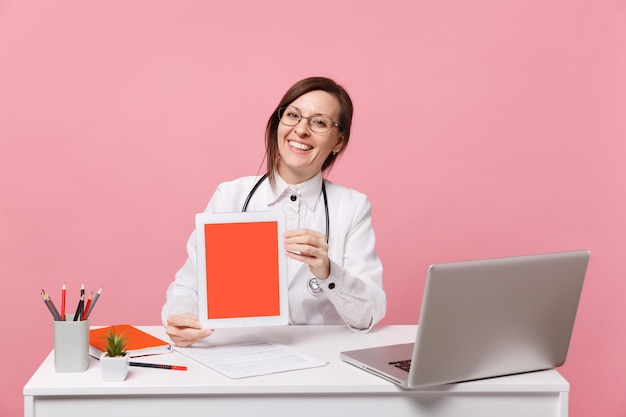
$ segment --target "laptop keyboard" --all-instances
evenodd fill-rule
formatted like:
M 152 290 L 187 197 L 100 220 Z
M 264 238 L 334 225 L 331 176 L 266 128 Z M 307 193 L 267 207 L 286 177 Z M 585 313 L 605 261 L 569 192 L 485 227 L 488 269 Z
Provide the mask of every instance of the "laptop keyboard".
M 403 370 L 409 372 L 411 363 L 411 359 L 406 359 L 408 360 L 405 360 L 389 362 L 390 365 L 394 365 L 394 366 Z

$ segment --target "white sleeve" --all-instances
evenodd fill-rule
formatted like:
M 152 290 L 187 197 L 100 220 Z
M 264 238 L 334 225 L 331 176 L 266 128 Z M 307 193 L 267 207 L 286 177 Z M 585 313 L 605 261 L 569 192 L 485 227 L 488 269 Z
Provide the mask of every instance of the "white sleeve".
M 186 245 L 188 257 L 180 270 L 175 275 L 175 279 L 168 287 L 166 293 L 166 300 L 161 311 L 161 318 L 164 325 L 167 325 L 167 318 L 172 315 L 176 314 L 191 313 L 198 315 L 198 292 L 196 246 L 196 234 L 194 230 L 189 238 Z M 223 203 L 224 199 L 222 187 L 218 187 L 207 206 L 204 212 L 219 212 L 223 211 Z
M 166 293 L 166 301 L 161 312 L 162 323 L 167 326 L 167 319 L 170 315 L 188 313 L 198 314 L 198 292 L 196 262 L 196 251 L 195 230 L 191 235 L 187 243 L 187 249 L 188 257 L 181 269 L 175 275 L 175 279 L 168 287 Z
M 367 332 L 384 317 L 386 310 L 386 296 L 382 286 L 382 277 L 383 269 L 382 264 L 375 250 L 375 237 L 371 219 L 371 205 L 365 197 L 354 209 L 353 222 L 346 236 L 342 259 L 331 260 L 331 271 L 329 277 L 321 282 L 322 289 L 339 314 L 350 329 L 356 332 Z

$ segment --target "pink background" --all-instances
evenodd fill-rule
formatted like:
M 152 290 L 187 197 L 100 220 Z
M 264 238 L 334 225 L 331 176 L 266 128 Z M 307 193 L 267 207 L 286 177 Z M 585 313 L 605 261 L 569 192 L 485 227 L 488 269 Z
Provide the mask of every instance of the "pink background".
M 623 416 L 626 412 L 624 384 L 626 265 L 626 199 L 624 190 L 626 137 L 626 4 L 623 0 L 421 1 L 214 2 L 200 1 L 64 1 L 0 0 L 0 275 L 3 281 L 0 303 L 4 319 L 0 366 L 0 416 L 16 416 L 22 413 L 22 387 L 52 347 L 52 320 L 38 293 L 44 287 L 58 303 L 61 283 L 69 285 L 72 310 L 81 281 L 89 291 L 105 287 L 91 324 L 157 324 L 166 286 L 185 259 L 185 243 L 193 226 L 193 214 L 202 210 L 218 182 L 257 172 L 262 162 L 264 123 L 279 98 L 293 82 L 310 75 L 332 76 L 349 90 L 356 105 L 352 142 L 329 178 L 370 195 L 380 254 L 384 264 L 389 307 L 384 323 L 416 323 L 427 266 L 434 262 L 588 248 L 592 255 L 569 356 L 561 372 L 571 383 L 570 416 Z

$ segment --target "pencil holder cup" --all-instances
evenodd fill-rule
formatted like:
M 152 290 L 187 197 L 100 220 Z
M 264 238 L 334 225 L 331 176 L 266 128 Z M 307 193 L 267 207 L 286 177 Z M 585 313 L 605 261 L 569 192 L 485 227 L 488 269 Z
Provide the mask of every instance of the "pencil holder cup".
M 66 321 L 54 321 L 54 350 L 55 372 L 82 372 L 87 370 L 89 363 L 89 320 L 73 321 L 73 317 L 67 316 Z

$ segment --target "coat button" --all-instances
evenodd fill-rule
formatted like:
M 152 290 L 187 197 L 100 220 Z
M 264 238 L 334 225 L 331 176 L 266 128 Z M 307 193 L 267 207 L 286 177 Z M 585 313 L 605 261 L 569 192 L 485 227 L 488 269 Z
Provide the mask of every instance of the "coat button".
M 295 201 L 294 202 L 297 200 L 297 196 L 294 194 L 293 193 L 290 197 L 291 201 Z
M 328 288 L 331 289 L 331 290 L 335 288 L 335 283 L 329 283 Z

